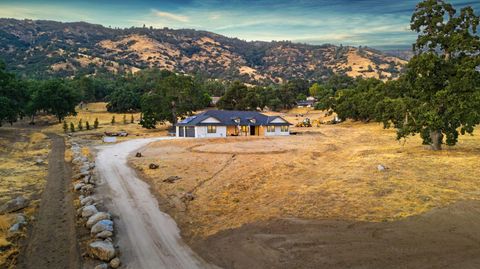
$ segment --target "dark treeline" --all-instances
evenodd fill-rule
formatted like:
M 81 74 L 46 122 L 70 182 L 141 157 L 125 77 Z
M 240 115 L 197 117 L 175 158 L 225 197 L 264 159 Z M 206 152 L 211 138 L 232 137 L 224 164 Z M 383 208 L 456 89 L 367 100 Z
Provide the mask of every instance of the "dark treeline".
M 26 116 L 30 117 L 33 124 L 35 116 L 38 112 L 44 112 L 55 116 L 61 122 L 67 116 L 75 113 L 75 107 L 82 98 L 81 94 L 72 87 L 73 80 L 69 82 L 59 79 L 51 79 L 38 81 L 36 80 L 20 80 L 16 76 L 5 71 L 5 65 L 0 61 L 0 126 L 4 123 L 8 123 L 12 124 L 18 120 Z

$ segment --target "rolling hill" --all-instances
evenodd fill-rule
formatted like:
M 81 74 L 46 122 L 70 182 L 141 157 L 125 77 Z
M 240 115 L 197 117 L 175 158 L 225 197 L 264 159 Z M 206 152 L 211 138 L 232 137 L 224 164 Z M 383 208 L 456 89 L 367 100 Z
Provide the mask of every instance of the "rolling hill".
M 311 80 L 319 80 L 324 79 L 335 73 L 346 74 L 350 76 L 373 77 L 386 80 L 397 78 L 407 61 L 370 48 L 339 46 L 327 44 L 318 46 L 285 41 L 275 42 L 246 41 L 235 38 L 231 38 L 209 32 L 186 29 L 175 30 L 166 28 L 161 29 L 143 28 L 114 29 L 84 22 L 66 23 L 52 21 L 30 20 L 0 19 L 0 57 L 4 60 L 11 71 L 24 76 L 43 77 L 55 76 L 64 77 L 87 74 L 136 72 L 145 68 L 156 67 L 188 74 L 199 73 L 210 78 L 237 79 L 250 83 L 276 83 L 297 78 Z

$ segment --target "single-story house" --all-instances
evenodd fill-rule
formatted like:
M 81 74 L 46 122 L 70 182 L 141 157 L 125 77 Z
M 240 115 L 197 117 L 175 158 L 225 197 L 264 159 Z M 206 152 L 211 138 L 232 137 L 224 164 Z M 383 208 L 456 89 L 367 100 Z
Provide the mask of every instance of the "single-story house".
M 305 107 L 314 107 L 314 106 L 316 102 L 315 100 L 301 100 L 296 102 L 298 108 Z
M 197 137 L 195 138 L 212 137 L 243 136 L 284 136 L 289 135 L 289 126 L 292 125 L 280 116 L 268 116 L 258 112 L 252 111 L 236 111 L 214 110 L 209 110 L 193 116 L 192 116 L 181 121 L 175 125 L 177 137 Z

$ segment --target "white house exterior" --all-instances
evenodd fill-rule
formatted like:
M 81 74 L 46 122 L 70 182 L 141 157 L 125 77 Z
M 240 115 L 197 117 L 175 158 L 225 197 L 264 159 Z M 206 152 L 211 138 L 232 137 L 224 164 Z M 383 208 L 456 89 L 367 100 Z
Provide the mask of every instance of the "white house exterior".
M 188 118 L 180 122 L 176 126 L 176 137 L 183 137 L 208 138 L 234 136 L 285 136 L 289 135 L 289 127 L 291 124 L 284 119 L 278 116 L 267 116 L 258 112 L 250 111 L 232 111 L 210 110 Z

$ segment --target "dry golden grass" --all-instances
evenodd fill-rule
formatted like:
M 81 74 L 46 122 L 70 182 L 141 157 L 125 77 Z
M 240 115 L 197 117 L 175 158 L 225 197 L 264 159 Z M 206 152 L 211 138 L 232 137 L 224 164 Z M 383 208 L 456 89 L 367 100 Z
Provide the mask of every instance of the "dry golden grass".
M 45 179 L 47 170 L 47 158 L 49 150 L 49 140 L 43 133 L 35 132 L 29 135 L 19 132 L 14 134 L 15 137 L 5 138 L 0 142 L 3 150 L 0 154 L 0 176 L 2 179 L 0 182 L 0 204 L 19 195 L 30 196 L 33 194 L 38 195 L 41 191 L 45 183 Z M 35 162 L 40 157 L 45 163 L 41 165 L 36 165 Z
M 42 133 L 38 131 L 29 134 L 25 131 L 16 129 L 5 128 L 1 130 L 0 149 L 0 204 L 21 195 L 32 200 L 30 207 L 24 210 L 23 213 L 28 216 L 32 215 L 41 193 L 44 187 L 46 179 L 48 159 L 47 160 L 50 144 L 48 138 Z M 11 243 L 7 237 L 8 230 L 13 223 L 14 215 L 0 215 L 0 248 L 10 247 L 0 253 L 0 268 L 13 268 L 15 259 L 11 260 L 19 251 L 14 239 Z M 43 159 L 44 163 L 40 165 L 35 164 L 37 158 Z
M 12 243 L 7 240 L 7 236 L 8 230 L 12 224 L 12 220 L 11 216 L 7 215 L 0 215 L 0 248 L 2 248 L 12 245 L 10 244 Z M 0 260 L 0 264 L 2 264 L 1 262 Z
M 109 113 L 106 108 L 106 103 L 102 102 L 90 103 L 83 106 L 83 108 L 77 107 L 77 116 L 70 116 L 65 119 L 69 127 L 68 132 L 70 132 L 70 123 L 73 123 L 75 127 L 75 135 L 96 136 L 101 139 L 101 134 L 106 131 L 111 132 L 125 131 L 129 133 L 129 137 L 125 138 L 118 138 L 122 140 L 138 136 L 144 136 L 146 137 L 151 136 L 166 135 L 166 125 L 158 125 L 156 129 L 148 130 L 141 127 L 138 123 L 140 119 L 140 113 Z M 55 124 L 48 128 L 47 131 L 59 133 L 63 133 L 63 124 Z M 78 123 L 81 118 L 83 125 L 83 131 L 78 131 Z M 99 128 L 93 130 L 95 118 L 99 120 Z M 86 130 L 86 122 L 89 122 L 91 130 Z M 111 125 L 112 117 L 115 116 L 115 124 Z M 131 123 L 131 118 L 132 114 L 134 118 L 134 124 Z M 126 123 L 123 120 L 125 115 Z
M 268 138 L 250 138 L 198 139 L 156 142 L 143 151 L 144 158 L 132 158 L 132 162 L 152 184 L 155 192 L 168 204 L 165 208 L 180 223 L 187 236 L 205 236 L 247 223 L 281 217 L 289 217 L 375 221 L 388 221 L 423 213 L 433 208 L 445 206 L 459 200 L 480 199 L 480 172 L 477 167 L 480 162 L 480 132 L 475 132 L 476 136 L 462 136 L 458 145 L 440 152 L 433 152 L 425 148 L 418 137 L 398 142 L 394 130 L 384 130 L 380 124 L 367 124 L 347 122 L 339 125 L 323 125 L 318 128 L 303 128 L 311 133 L 297 136 Z M 196 197 L 187 207 L 180 201 L 180 196 L 192 190 Z M 180 180 L 172 184 L 162 182 L 168 176 L 181 176 Z M 151 162 L 159 164 L 161 169 L 151 171 L 147 166 Z M 383 173 L 377 170 L 379 163 L 389 168 Z

